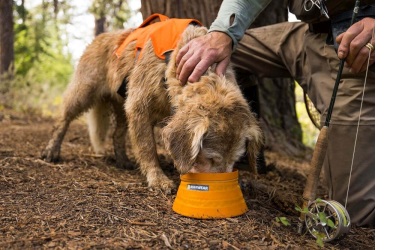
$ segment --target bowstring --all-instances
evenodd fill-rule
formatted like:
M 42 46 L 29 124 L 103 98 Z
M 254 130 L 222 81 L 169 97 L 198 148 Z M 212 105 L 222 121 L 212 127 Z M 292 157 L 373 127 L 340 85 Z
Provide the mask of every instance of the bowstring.
M 370 59 L 372 51 L 372 49 L 369 49 L 369 53 L 368 58 L 366 72 L 364 80 L 362 95 L 361 99 L 361 103 L 359 113 L 358 121 L 357 126 L 356 133 L 353 150 L 349 177 L 347 190 L 345 204 L 345 209 L 347 206 L 348 198 L 351 180 L 352 172 L 354 163 L 356 146 L 357 146 L 357 142 L 360 124 L 362 108 L 363 106 L 364 97 L 366 85 L 368 74 Z M 373 29 L 373 33 L 372 36 L 373 38 L 374 34 L 375 29 Z

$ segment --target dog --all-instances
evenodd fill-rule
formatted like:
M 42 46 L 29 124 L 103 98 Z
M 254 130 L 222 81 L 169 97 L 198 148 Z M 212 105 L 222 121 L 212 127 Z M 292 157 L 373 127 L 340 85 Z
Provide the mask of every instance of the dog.
M 71 81 L 64 94 L 62 113 L 54 128 L 52 136 L 46 147 L 42 152 L 41 158 L 49 162 L 54 162 L 60 159 L 61 144 L 71 122 L 85 112 L 88 112 L 88 129 L 92 147 L 97 154 L 103 154 L 105 141 L 109 125 L 109 108 L 115 116 L 116 126 L 112 136 L 117 167 L 129 168 L 133 165 L 126 154 L 126 138 L 130 139 L 135 160 L 146 179 L 149 187 L 158 188 L 168 193 L 177 186 L 168 178 L 160 167 L 154 131 L 154 126 L 161 125 L 161 136 L 166 150 L 171 157 L 178 172 L 182 174 L 189 172 L 231 172 L 235 162 L 246 152 L 252 172 L 257 172 L 256 159 L 263 144 L 263 134 L 256 118 L 242 94 L 236 81 L 233 69 L 229 66 L 224 76 L 219 76 L 210 69 L 198 82 L 182 85 L 176 77 L 176 63 L 175 58 L 178 50 L 192 39 L 207 34 L 207 27 L 189 24 L 183 32 L 168 62 L 155 55 L 154 46 L 149 39 L 138 54 L 135 40 L 127 45 L 118 57 L 115 52 L 133 31 L 127 30 L 104 33 L 97 36 L 85 50 L 80 59 Z M 126 82 L 126 91 L 121 91 L 122 82 Z

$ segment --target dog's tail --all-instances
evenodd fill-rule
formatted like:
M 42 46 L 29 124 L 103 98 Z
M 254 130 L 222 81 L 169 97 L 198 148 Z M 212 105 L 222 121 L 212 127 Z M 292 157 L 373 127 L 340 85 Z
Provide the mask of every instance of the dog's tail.
M 103 102 L 97 102 L 95 106 L 90 109 L 87 114 L 87 121 L 89 133 L 91 144 L 93 148 L 95 153 L 101 155 L 105 153 L 105 143 L 110 122 L 110 111 L 108 106 Z

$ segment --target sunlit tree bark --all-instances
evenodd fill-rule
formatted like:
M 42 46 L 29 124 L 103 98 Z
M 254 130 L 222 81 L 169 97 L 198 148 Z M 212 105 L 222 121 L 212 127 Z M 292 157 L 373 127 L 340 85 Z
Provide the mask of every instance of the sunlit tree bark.
M 170 17 L 181 18 L 195 18 L 202 22 L 205 26 L 209 27 L 217 15 L 222 0 L 202 0 L 198 1 L 190 0 L 153 0 L 149 1 L 145 0 L 141 0 L 141 11 L 144 18 L 147 16 L 156 12 L 163 14 Z

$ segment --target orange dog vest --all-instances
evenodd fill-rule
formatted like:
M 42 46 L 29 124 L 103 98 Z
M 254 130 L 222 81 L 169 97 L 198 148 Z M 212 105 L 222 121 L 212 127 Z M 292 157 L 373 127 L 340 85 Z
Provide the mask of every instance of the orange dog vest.
M 177 45 L 180 36 L 188 25 L 192 23 L 202 25 L 198 20 L 194 19 L 183 19 L 169 18 L 161 14 L 153 14 L 146 19 L 138 28 L 133 31 L 128 36 L 123 42 L 117 49 L 115 53 L 119 58 L 123 51 L 130 42 L 136 41 L 135 52 L 140 51 L 148 40 L 151 39 L 154 50 L 156 55 L 161 59 L 165 59 L 165 53 L 174 49 Z M 158 17 L 161 21 L 154 23 L 150 23 Z M 139 57 L 140 60 L 140 54 Z

